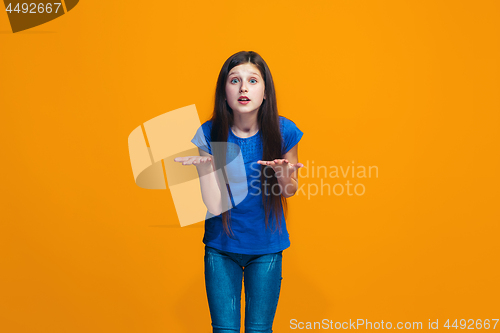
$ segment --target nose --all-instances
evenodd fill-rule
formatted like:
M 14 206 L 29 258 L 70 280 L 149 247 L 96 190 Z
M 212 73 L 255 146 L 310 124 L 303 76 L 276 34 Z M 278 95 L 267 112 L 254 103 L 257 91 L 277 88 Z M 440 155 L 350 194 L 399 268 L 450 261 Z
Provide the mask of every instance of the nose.
M 248 90 L 245 83 L 242 83 L 241 87 L 240 88 L 240 93 L 243 92 L 248 92 Z

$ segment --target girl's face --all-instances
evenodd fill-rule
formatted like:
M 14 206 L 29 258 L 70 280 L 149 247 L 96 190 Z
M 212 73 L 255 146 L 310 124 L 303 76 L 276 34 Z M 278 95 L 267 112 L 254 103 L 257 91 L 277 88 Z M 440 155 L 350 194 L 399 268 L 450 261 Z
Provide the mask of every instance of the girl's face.
M 258 110 L 265 98 L 265 88 L 264 81 L 258 68 L 252 64 L 249 63 L 236 66 L 231 69 L 227 78 L 225 91 L 226 93 L 226 99 L 229 106 L 234 112 L 245 113 L 250 113 Z M 248 97 L 244 102 L 242 99 L 243 97 Z

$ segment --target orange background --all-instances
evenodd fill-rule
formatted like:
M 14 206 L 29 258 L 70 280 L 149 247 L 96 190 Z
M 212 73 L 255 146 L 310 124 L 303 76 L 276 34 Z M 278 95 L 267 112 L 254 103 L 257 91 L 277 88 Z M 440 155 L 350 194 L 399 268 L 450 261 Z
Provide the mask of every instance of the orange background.
M 2 118 L 2 183 L 0 253 L 0 332 L 211 332 L 210 317 L 205 292 L 203 262 L 203 223 L 180 228 L 169 191 L 140 189 L 134 182 L 127 147 L 128 134 L 142 123 L 158 115 L 195 103 L 203 123 L 212 112 L 216 79 L 223 62 L 236 51 L 253 50 L 261 54 L 270 67 L 275 81 L 280 114 L 293 120 L 305 134 L 299 145 L 299 162 L 327 166 L 379 166 L 378 179 L 328 179 L 328 183 L 364 183 L 367 192 L 362 196 L 332 195 L 291 197 L 287 222 L 292 246 L 284 252 L 282 288 L 273 331 L 290 331 L 290 320 L 307 321 L 363 319 L 388 322 L 422 321 L 426 330 L 428 320 L 465 319 L 499 318 L 499 197 L 500 54 L 499 3 L 495 1 L 312 1 L 256 1 L 138 2 L 85 0 L 63 17 L 26 31 L 12 35 L 5 11 L 0 14 L 0 103 Z M 319 178 L 302 178 L 300 184 L 319 184 Z

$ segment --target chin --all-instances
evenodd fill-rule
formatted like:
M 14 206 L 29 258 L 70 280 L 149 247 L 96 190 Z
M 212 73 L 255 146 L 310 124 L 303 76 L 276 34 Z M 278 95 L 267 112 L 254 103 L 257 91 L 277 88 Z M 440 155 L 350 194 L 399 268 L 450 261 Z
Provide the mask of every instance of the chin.
M 242 110 L 238 109 L 234 109 L 232 110 L 242 114 L 257 112 L 258 110 L 259 109 L 254 109 Z

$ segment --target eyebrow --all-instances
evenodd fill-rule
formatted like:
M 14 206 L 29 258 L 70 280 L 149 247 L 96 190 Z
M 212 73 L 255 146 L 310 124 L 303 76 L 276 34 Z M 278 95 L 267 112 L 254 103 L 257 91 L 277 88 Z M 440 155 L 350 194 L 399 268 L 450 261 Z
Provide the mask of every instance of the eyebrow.
M 235 74 L 239 74 L 239 72 L 232 72 L 227 75 L 229 76 Z M 254 75 L 261 76 L 257 73 L 252 72 L 251 74 L 256 74 Z

